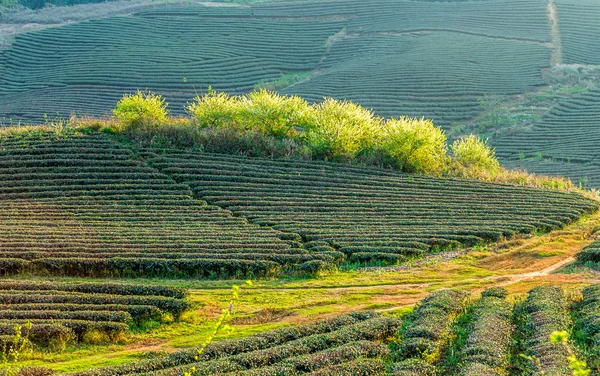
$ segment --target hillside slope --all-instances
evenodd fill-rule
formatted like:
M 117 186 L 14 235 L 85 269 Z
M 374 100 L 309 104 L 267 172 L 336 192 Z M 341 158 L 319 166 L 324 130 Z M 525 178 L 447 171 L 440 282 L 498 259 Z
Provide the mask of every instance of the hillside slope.
M 463 180 L 439 179 L 406 175 L 389 171 L 316 162 L 277 161 L 208 154 L 189 154 L 179 151 L 163 151 L 158 155 L 100 133 L 87 134 L 76 131 L 53 132 L 32 130 L 0 136 L 0 208 L 3 218 L 0 228 L 0 257 L 3 273 L 10 274 L 25 272 L 80 276 L 156 276 L 231 277 L 275 275 L 293 268 L 310 272 L 331 264 L 380 260 L 395 263 L 430 252 L 494 241 L 517 234 L 558 228 L 598 208 L 598 204 L 579 195 Z

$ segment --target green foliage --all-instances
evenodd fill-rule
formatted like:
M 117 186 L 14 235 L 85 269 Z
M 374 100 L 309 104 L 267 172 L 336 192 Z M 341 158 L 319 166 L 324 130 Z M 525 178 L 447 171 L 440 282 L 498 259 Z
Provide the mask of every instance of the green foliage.
M 500 299 L 504 299 L 508 296 L 508 292 L 505 288 L 501 287 L 492 287 L 487 289 L 482 292 L 482 297 L 495 297 Z
M 232 339 L 211 343 L 204 347 L 188 349 L 163 356 L 117 366 L 89 370 L 72 374 L 76 376 L 116 376 L 137 373 L 153 373 L 179 375 L 195 367 L 193 374 L 207 376 L 225 372 L 251 372 L 243 375 L 264 375 L 282 368 L 289 373 L 283 374 L 307 373 L 320 371 L 328 372 L 338 364 L 343 366 L 339 370 L 358 370 L 369 371 L 368 361 L 353 365 L 354 360 L 362 357 L 375 358 L 387 355 L 386 346 L 374 342 L 384 340 L 394 333 L 400 324 L 399 320 L 381 316 L 367 311 L 338 316 L 322 321 L 267 332 L 244 338 Z M 379 358 L 373 368 L 380 370 L 383 363 Z M 204 350 L 199 354 L 200 349 Z
M 144 327 L 147 320 L 160 320 L 162 316 L 178 318 L 183 311 L 189 307 L 189 303 L 182 299 L 185 295 L 184 291 L 168 287 L 135 285 L 116 283 L 83 283 L 79 284 L 52 282 L 9 281 L 0 282 L 0 336 L 4 337 L 16 334 L 12 323 L 31 323 L 28 332 L 28 341 L 38 349 L 45 351 L 60 352 L 64 351 L 68 345 L 75 343 L 103 344 L 112 341 L 122 341 L 130 331 L 130 326 L 134 328 Z
M 13 9 L 19 6 L 19 1 L 17 0 L 0 0 L 0 15 L 3 9 Z
M 368 164 L 380 167 L 393 167 L 405 172 L 433 175 L 443 175 L 475 178 L 567 190 L 573 184 L 567 184 L 560 179 L 537 177 L 518 171 L 509 171 L 501 168 L 493 150 L 478 138 L 472 135 L 455 141 L 452 147 L 452 155 L 448 158 L 445 132 L 430 120 L 405 117 L 384 120 L 374 115 L 372 111 L 351 102 L 327 98 L 322 102 L 309 105 L 303 98 L 292 96 L 283 96 L 274 92 L 262 89 L 240 96 L 233 96 L 210 88 L 206 94 L 198 97 L 186 108 L 193 118 L 192 124 L 183 118 L 173 119 L 167 124 L 128 129 L 130 137 L 145 143 L 150 141 L 152 147 L 184 147 L 206 151 L 253 156 L 320 159 Z
M 192 115 L 197 124 L 201 127 L 213 127 L 218 128 L 226 126 L 230 127 L 234 126 L 237 117 L 239 112 L 240 102 L 239 98 L 223 92 L 216 92 L 209 87 L 208 92 L 201 96 L 197 96 L 192 104 L 187 107 L 188 112 Z
M 167 105 L 164 99 L 159 95 L 148 92 L 139 91 L 135 94 L 125 94 L 117 104 L 112 113 L 120 120 L 123 126 L 128 127 L 132 127 L 144 125 L 153 125 L 165 122 L 168 114 Z
M 477 171 L 485 171 L 491 174 L 497 173 L 500 168 L 500 164 L 496 158 L 494 150 L 488 146 L 485 142 L 475 135 L 471 135 L 454 141 L 451 147 L 453 158 L 465 168 Z
M 232 286 L 231 296 L 228 307 L 222 309 L 220 314 L 216 321 L 214 328 L 207 338 L 203 342 L 197 350 L 197 354 L 194 359 L 198 361 L 208 346 L 213 342 L 215 337 L 221 332 L 232 333 L 234 329 L 230 324 L 230 322 L 233 317 L 234 309 L 239 299 L 239 294 L 243 286 L 237 285 Z M 189 371 L 184 372 L 184 376 L 189 376 L 197 372 L 196 367 L 192 367 Z M 249 287 L 253 286 L 253 282 L 247 279 L 245 286 Z
M 413 319 L 406 329 L 400 333 L 401 340 L 397 349 L 394 354 L 395 359 L 400 360 L 404 360 L 412 358 L 420 358 L 425 360 L 430 363 L 434 363 L 438 361 L 443 347 L 449 336 L 452 322 L 463 311 L 465 300 L 468 294 L 464 292 L 456 290 L 439 290 L 422 301 L 419 306 L 412 314 Z
M 304 99 L 296 96 L 282 96 L 274 92 L 263 89 L 252 92 L 240 99 L 239 107 L 239 111 L 236 118 L 238 126 L 245 130 L 257 130 L 265 134 L 281 137 L 292 137 L 298 134 L 298 131 L 311 126 L 313 121 L 313 113 L 312 109 Z
M 31 343 L 29 340 L 29 333 L 33 325 L 29 322 L 24 325 L 16 324 L 12 327 L 14 331 L 12 336 L 3 338 L 1 339 L 0 358 L 0 376 L 14 376 L 18 375 L 21 369 L 18 363 L 33 353 Z
M 336 160 L 352 159 L 362 152 L 372 149 L 381 129 L 381 119 L 375 116 L 373 112 L 349 101 L 340 101 L 327 97 L 324 101 L 314 106 L 314 123 L 308 130 L 307 138 L 313 153 L 324 158 Z
M 395 164 L 400 170 L 408 172 L 416 172 L 434 175 L 440 174 L 445 170 L 447 155 L 446 138 L 445 133 L 441 128 L 435 127 L 431 120 L 402 117 L 403 118 L 388 120 L 385 124 L 382 137 L 381 147 L 386 154 L 393 160 Z
M 282 74 L 280 78 L 276 80 L 270 81 L 261 80 L 261 81 L 253 86 L 255 90 L 265 89 L 274 91 L 283 89 L 293 85 L 307 78 L 311 75 L 311 71 L 307 72 L 299 72 L 284 74 Z
M 524 374 L 533 374 L 564 375 L 569 373 L 568 349 L 561 344 L 551 342 L 550 337 L 555 331 L 559 331 L 572 326 L 568 303 L 562 288 L 555 286 L 540 286 L 531 290 L 526 300 L 516 311 L 521 332 L 523 336 L 520 344 L 525 353 L 518 354 L 528 362 L 519 365 L 519 370 Z
M 102 2 L 116 1 L 114 0 L 16 0 L 20 4 L 27 8 L 32 9 L 40 9 L 44 7 L 49 4 L 55 6 L 71 6 L 79 4 L 104 3 Z

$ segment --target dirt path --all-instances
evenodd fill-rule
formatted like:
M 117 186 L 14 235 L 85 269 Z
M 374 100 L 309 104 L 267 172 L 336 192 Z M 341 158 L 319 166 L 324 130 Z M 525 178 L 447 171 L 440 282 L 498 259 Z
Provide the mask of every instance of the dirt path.
M 550 25 L 551 43 L 552 50 L 551 61 L 551 65 L 554 66 L 558 65 L 562 63 L 562 42 L 559 25 L 557 10 L 553 0 L 549 0 L 547 8 L 549 21 Z

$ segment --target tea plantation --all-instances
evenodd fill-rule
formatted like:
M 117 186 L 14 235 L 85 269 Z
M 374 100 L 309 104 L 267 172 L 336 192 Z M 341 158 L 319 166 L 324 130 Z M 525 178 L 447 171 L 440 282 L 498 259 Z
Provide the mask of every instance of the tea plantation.
M 272 331 L 244 338 L 224 341 L 209 345 L 199 356 L 196 348 L 128 364 L 75 373 L 76 376 L 92 376 L 142 374 L 153 375 L 179 375 L 187 371 L 195 375 L 394 375 L 401 376 L 424 375 L 482 375 L 535 374 L 572 375 L 567 359 L 568 352 L 591 347 L 585 360 L 597 371 L 598 359 L 595 342 L 598 332 L 596 326 L 588 324 L 598 319 L 600 290 L 596 285 L 584 288 L 581 301 L 574 302 L 562 288 L 549 285 L 532 289 L 525 299 L 512 303 L 506 299 L 507 291 L 502 288 L 492 288 L 484 291 L 479 299 L 464 292 L 455 290 L 440 290 L 422 301 L 412 313 L 400 319 L 368 312 L 353 313 L 306 325 Z M 550 342 L 550 336 L 554 331 L 569 330 L 573 328 L 570 341 L 563 343 Z M 528 361 L 519 354 L 531 357 Z
M 0 340 L 4 346 L 13 342 L 16 329 L 15 324 L 21 324 L 22 335 L 27 335 L 29 340 L 38 347 L 50 350 L 58 350 L 72 342 L 88 342 L 92 336 L 103 336 L 112 341 L 120 341 L 130 332 L 130 326 L 135 326 L 150 320 L 161 321 L 165 314 L 169 314 L 174 318 L 178 318 L 181 313 L 191 306 L 185 300 L 185 291 L 173 288 L 156 286 L 129 285 L 120 283 L 76 283 L 14 281 L 5 279 L 0 282 Z
M 530 171 L 544 174 L 570 176 L 576 183 L 580 182 L 586 186 L 595 187 L 600 184 L 600 168 L 597 161 L 598 149 L 598 142 L 600 138 L 600 89 L 591 89 L 563 100 L 550 110 L 548 114 L 537 124 L 529 130 L 517 133 L 511 136 L 499 138 L 495 143 L 498 155 L 506 161 L 509 166 L 523 167 Z
M 592 0 L 556 0 L 557 14 L 560 21 L 560 28 L 563 50 L 563 59 L 565 64 L 583 64 L 600 65 L 600 41 L 596 38 L 587 38 L 586 35 L 597 35 L 600 30 L 600 26 L 598 22 L 600 19 L 600 5 L 596 2 Z
M 0 226 L 1 269 L 4 274 L 29 273 L 80 276 L 182 276 L 196 277 L 273 275 L 280 272 L 281 268 L 313 260 L 332 261 L 333 255 L 311 253 L 298 247 L 295 242 L 284 240 L 281 232 L 248 224 L 245 219 L 233 217 L 231 213 L 193 198 L 188 186 L 177 183 L 136 158 L 133 151 L 99 134 L 58 137 L 51 133 L 3 137 L 0 143 L 1 184 L 0 193 L 0 208 L 3 220 Z
M 346 0 L 331 1 L 260 4 L 242 7 L 165 6 L 124 17 L 103 18 L 17 35 L 11 47 L 0 53 L 0 111 L 5 123 L 43 122 L 43 115 L 68 117 L 72 114 L 106 115 L 123 93 L 147 88 L 165 96 L 175 114 L 181 114 L 186 103 L 210 85 L 215 89 L 232 93 L 246 92 L 262 82 L 276 82 L 284 75 L 309 77 L 282 91 L 319 101 L 324 96 L 351 99 L 387 116 L 411 115 L 432 118 L 440 125 L 449 127 L 455 122 L 471 119 L 480 112 L 478 98 L 490 94 L 516 94 L 544 85 L 541 70 L 549 65 L 551 51 L 544 45 L 550 41 L 545 1 L 498 0 L 469 2 L 431 2 L 379 0 L 376 4 Z
M 530 233 L 540 229 L 548 230 L 560 227 L 594 208 L 595 204 L 577 195 L 461 180 L 427 178 L 365 168 L 314 162 L 282 161 L 211 154 L 170 151 L 156 154 L 146 152 L 149 163 L 180 183 L 189 185 L 197 196 L 246 218 L 252 223 L 273 228 L 282 232 L 302 236 L 306 248 L 315 251 L 341 251 L 351 261 L 385 260 L 392 262 L 401 261 L 433 251 L 479 244 L 520 233 Z
M 320 162 L 283 161 L 171 150 L 157 153 L 100 133 L 32 131 L 4 135 L 0 141 L 0 210 L 3 220 L 0 224 L 0 270 L 6 275 L 29 273 L 45 275 L 107 277 L 184 277 L 207 278 L 277 276 L 283 273 L 310 273 L 342 263 L 400 262 L 434 252 L 486 243 L 519 234 L 559 228 L 598 208 L 597 203 L 577 194 L 556 192 L 454 179 L 439 179 L 407 175 L 385 170 Z
M 43 6 L 45 1 L 0 0 L 0 128 L 0 182 L 0 376 L 211 376 L 380 376 L 583 376 L 600 375 L 600 194 L 584 188 L 600 187 L 600 1 L 593 0 L 227 0 L 223 3 L 176 0 L 114 0 L 92 6 L 85 0 L 47 1 L 72 6 Z M 529 173 L 568 176 L 572 182 Z M 18 4 L 38 4 L 32 9 L 19 8 Z

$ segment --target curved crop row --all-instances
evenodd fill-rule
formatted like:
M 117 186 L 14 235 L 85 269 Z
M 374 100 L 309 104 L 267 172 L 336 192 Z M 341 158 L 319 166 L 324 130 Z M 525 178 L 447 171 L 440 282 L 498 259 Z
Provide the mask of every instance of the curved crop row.
M 424 370 L 435 368 L 425 364 L 436 362 L 439 358 L 442 349 L 445 345 L 454 320 L 465 308 L 464 304 L 467 293 L 454 290 L 440 290 L 423 300 L 413 314 L 412 320 L 400 334 L 400 341 L 396 345 L 395 358 L 402 361 L 392 367 L 396 375 L 408 375 L 416 365 L 421 364 Z
M 0 283 L 0 333 L 7 342 L 14 337 L 16 323 L 22 326 L 22 336 L 28 336 L 34 345 L 52 350 L 56 347 L 61 347 L 73 340 L 86 342 L 88 336 L 105 337 L 111 340 L 117 340 L 129 333 L 130 325 L 138 325 L 147 320 L 162 321 L 165 314 L 177 319 L 182 312 L 191 306 L 184 299 L 186 291 L 177 288 L 130 285 L 119 283 L 86 283 L 78 284 L 54 282 L 35 282 L 6 280 Z M 27 329 L 27 324 L 32 324 L 31 328 Z M 151 295 L 155 293 L 164 295 Z
M 512 135 L 499 137 L 493 141 L 498 156 L 507 166 L 525 168 L 529 171 L 542 174 L 568 176 L 576 183 L 586 187 L 598 187 L 600 180 L 599 166 L 596 160 L 597 152 L 597 146 L 600 141 L 600 131 L 596 125 L 600 120 L 600 89 L 594 88 L 570 96 L 560 101 L 537 123 L 530 129 L 517 132 Z
M 269 229 L 247 224 L 246 219 L 233 217 L 230 212 L 192 198 L 189 186 L 177 183 L 136 158 L 134 151 L 100 134 L 82 134 L 67 131 L 64 135 L 42 132 L 28 134 L 4 135 L 0 138 L 0 214 L 3 220 L 0 226 L 0 274 L 11 275 L 22 273 L 76 276 L 146 276 L 174 276 L 207 278 L 273 276 L 284 270 L 296 269 L 311 272 L 314 264 L 334 264 L 339 255 L 334 252 L 312 253 L 301 247 L 296 238 Z M 172 295 L 178 292 L 149 287 L 145 294 Z M 73 291 L 101 291 L 88 284 Z
M 400 323 L 396 320 L 379 316 L 369 312 L 345 315 L 311 324 L 277 330 L 256 335 L 246 338 L 229 340 L 210 344 L 200 356 L 199 362 L 197 349 L 186 350 L 158 358 L 122 365 L 75 373 L 76 376 L 90 376 L 121 375 L 141 372 L 154 375 L 178 375 L 185 371 L 194 369 L 193 375 L 211 375 L 218 371 L 222 373 L 231 372 L 247 375 L 277 374 L 282 370 L 289 371 L 289 374 L 317 372 L 339 364 L 350 363 L 359 358 L 377 358 L 387 354 L 387 348 L 378 343 L 394 333 Z
M 251 223 L 271 227 L 290 235 L 299 234 L 309 251 L 339 258 L 333 252 L 342 252 L 348 262 L 366 262 L 382 260 L 394 263 L 444 249 L 462 247 L 497 240 L 517 234 L 559 228 L 587 212 L 595 209 L 595 204 L 587 199 L 568 194 L 454 179 L 437 179 L 426 177 L 405 175 L 391 171 L 321 162 L 274 160 L 202 153 L 193 153 L 173 150 L 157 154 L 146 151 L 148 163 L 179 182 L 187 184 L 199 198 L 229 210 L 248 219 Z
M 568 303 L 562 288 L 553 286 L 541 286 L 531 290 L 527 299 L 521 307 L 520 328 L 524 332 L 526 355 L 533 356 L 537 360 L 529 362 L 526 374 L 531 375 L 537 375 L 543 372 L 552 375 L 572 375 L 567 358 L 569 354 L 562 344 L 550 342 L 550 336 L 553 332 L 565 330 L 572 326 Z
M 460 350 L 461 366 L 461 376 L 506 375 L 509 364 L 510 347 L 513 333 L 512 320 L 512 305 L 504 299 L 505 291 L 496 296 L 488 290 L 482 297 L 470 307 L 470 331 L 464 347 Z
M 211 86 L 220 91 L 239 94 L 265 83 L 277 83 L 288 75 L 316 73 L 309 78 L 287 87 L 283 92 L 299 94 L 314 102 L 325 96 L 350 99 L 387 116 L 406 115 L 431 118 L 444 127 L 473 118 L 483 110 L 477 100 L 484 95 L 517 94 L 545 84 L 540 73 L 550 59 L 550 49 L 545 45 L 550 39 L 545 0 L 510 0 L 429 2 L 401 0 L 378 0 L 367 3 L 357 0 L 329 1 L 256 4 L 247 7 L 165 6 L 140 12 L 129 17 L 110 17 L 18 35 L 10 48 L 0 54 L 0 111 L 7 119 L 41 122 L 44 114 L 106 115 L 124 93 L 146 88 L 165 96 L 174 114 L 182 114 L 186 103 L 195 96 L 196 90 Z

